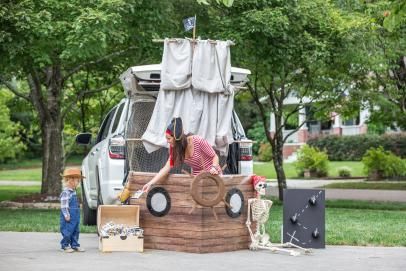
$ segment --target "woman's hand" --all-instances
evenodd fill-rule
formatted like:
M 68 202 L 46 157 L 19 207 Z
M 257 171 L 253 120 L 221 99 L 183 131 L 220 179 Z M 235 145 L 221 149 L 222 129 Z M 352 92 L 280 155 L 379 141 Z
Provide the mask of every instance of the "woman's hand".
M 149 182 L 143 186 L 142 191 L 145 193 L 149 191 L 152 184 L 153 183 Z
M 213 166 L 215 165 L 211 166 L 210 171 L 209 169 L 210 174 L 215 175 L 219 175 L 219 173 L 218 166 Z

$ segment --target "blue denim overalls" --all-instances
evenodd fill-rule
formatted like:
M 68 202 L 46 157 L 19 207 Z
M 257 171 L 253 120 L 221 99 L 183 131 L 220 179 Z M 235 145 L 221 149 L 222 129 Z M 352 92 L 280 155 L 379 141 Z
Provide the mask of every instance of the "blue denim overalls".
M 80 208 L 77 197 L 76 192 L 73 193 L 69 201 L 69 206 L 70 220 L 68 223 L 65 219 L 61 210 L 60 215 L 60 230 L 63 237 L 61 241 L 61 248 L 63 249 L 67 247 L 76 248 L 81 246 L 78 242 L 79 237 L 80 215 Z

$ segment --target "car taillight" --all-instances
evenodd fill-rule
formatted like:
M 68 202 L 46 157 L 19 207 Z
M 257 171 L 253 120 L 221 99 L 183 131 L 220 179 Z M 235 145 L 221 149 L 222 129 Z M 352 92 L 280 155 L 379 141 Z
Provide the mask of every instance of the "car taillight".
M 117 137 L 112 137 L 109 141 L 109 157 L 112 159 L 125 159 L 125 139 L 121 136 L 115 136 Z
M 252 159 L 252 155 L 241 155 L 240 157 L 240 161 L 251 161 Z
M 253 160 L 252 151 L 252 141 L 250 140 L 241 140 L 240 143 L 239 148 L 240 146 L 240 161 L 249 161 Z

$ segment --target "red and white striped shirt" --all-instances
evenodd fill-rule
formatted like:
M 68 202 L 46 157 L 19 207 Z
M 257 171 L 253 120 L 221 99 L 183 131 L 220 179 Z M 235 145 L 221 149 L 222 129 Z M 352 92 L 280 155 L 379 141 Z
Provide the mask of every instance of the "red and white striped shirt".
M 192 138 L 193 148 L 193 152 L 192 157 L 186 158 L 184 162 L 192 168 L 192 174 L 195 176 L 204 171 L 210 171 L 213 164 L 213 159 L 216 154 L 214 150 L 205 139 L 197 135 L 193 135 Z

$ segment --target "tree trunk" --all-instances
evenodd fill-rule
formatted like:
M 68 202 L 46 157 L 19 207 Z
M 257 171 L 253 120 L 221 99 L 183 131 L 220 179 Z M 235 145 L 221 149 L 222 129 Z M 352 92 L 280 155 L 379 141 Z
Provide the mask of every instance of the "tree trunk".
M 62 126 L 60 121 L 47 121 L 41 120 L 42 124 L 41 126 L 43 151 L 42 154 L 42 178 L 41 193 L 55 196 L 59 194 L 61 190 L 62 186 L 60 173 L 63 171 L 64 166 L 62 136 Z
M 283 189 L 287 188 L 286 183 L 286 176 L 283 167 L 283 145 L 278 142 L 276 142 L 275 147 L 272 151 L 273 153 L 273 161 L 277 177 L 278 183 L 279 200 L 283 201 Z
M 62 172 L 64 165 L 64 151 L 62 138 L 63 128 L 63 124 L 61 108 L 61 101 L 63 98 L 63 87 L 62 78 L 59 66 L 53 66 L 45 69 L 41 74 L 35 69 L 31 70 L 28 79 L 30 90 L 30 99 L 38 113 L 41 128 L 42 148 L 42 178 L 41 193 L 54 196 L 59 195 L 62 186 L 60 173 Z

